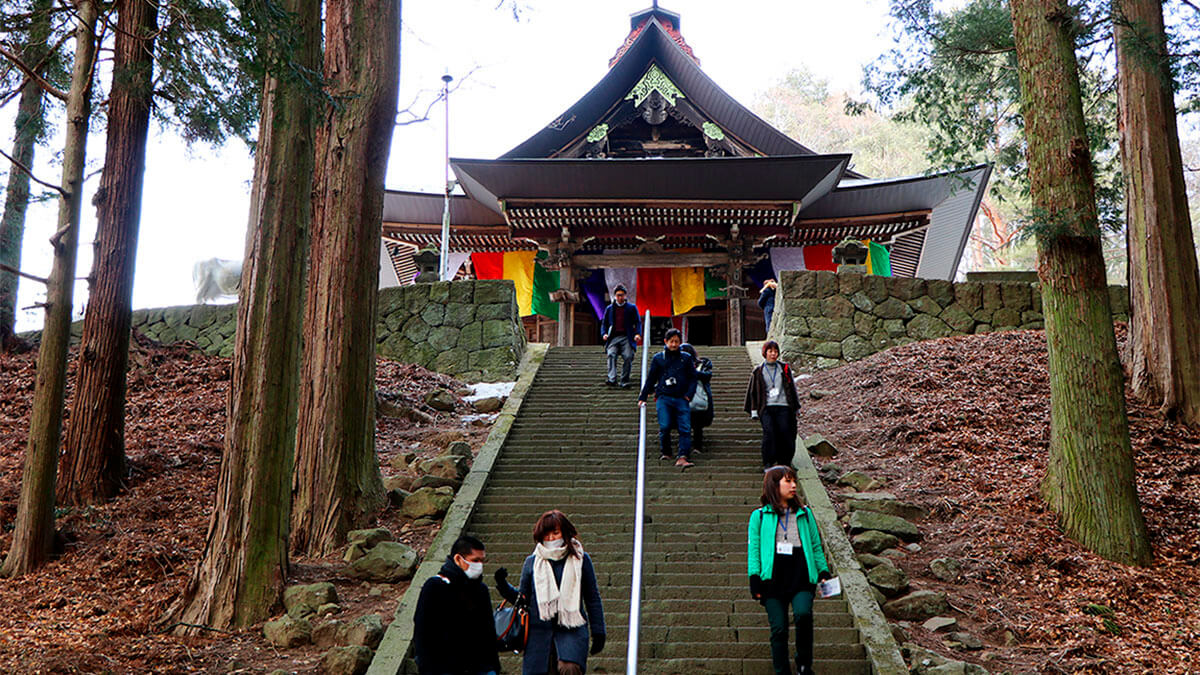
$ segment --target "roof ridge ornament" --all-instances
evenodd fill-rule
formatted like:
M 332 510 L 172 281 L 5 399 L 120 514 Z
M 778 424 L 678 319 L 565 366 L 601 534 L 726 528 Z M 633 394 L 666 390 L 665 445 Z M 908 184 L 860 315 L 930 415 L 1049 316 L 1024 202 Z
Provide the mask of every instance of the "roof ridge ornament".
M 652 63 L 647 71 L 625 98 L 625 100 L 633 100 L 635 108 L 639 106 L 654 92 L 658 92 L 673 108 L 677 99 L 686 98 L 682 92 L 657 65 Z

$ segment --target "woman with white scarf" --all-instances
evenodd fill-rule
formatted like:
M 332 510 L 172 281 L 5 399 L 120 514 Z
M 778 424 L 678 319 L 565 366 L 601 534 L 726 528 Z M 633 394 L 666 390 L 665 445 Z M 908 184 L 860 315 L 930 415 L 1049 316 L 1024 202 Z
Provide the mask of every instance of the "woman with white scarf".
M 581 675 L 586 672 L 589 636 L 592 644 L 590 654 L 595 655 L 603 649 L 606 635 L 602 604 L 592 561 L 577 538 L 577 530 L 562 511 L 552 510 L 543 514 L 534 526 L 533 537 L 536 545 L 533 553 L 524 561 L 519 591 L 507 582 L 507 570 L 500 568 L 495 575 L 497 591 L 511 602 L 516 602 L 519 595 L 527 600 L 530 611 L 529 636 L 523 662 L 523 675 Z

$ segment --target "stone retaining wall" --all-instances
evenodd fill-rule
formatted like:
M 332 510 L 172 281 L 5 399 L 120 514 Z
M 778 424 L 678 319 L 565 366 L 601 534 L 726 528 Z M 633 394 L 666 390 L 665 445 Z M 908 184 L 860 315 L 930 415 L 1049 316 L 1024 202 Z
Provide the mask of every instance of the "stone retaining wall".
M 378 353 L 384 357 L 415 364 L 454 376 L 469 382 L 513 380 L 525 346 L 525 338 L 517 308 L 513 282 L 501 280 L 443 282 L 385 289 L 380 291 L 377 333 Z M 133 328 L 160 343 L 192 342 L 205 353 L 228 357 L 232 355 L 236 318 L 236 304 L 184 306 L 133 311 Z M 73 335 L 78 338 L 81 324 L 73 325 Z
M 512 280 L 477 280 L 419 284 L 382 290 L 380 298 L 378 336 L 378 352 L 383 356 L 452 375 L 469 382 L 513 381 L 526 344 Z
M 800 368 L 829 368 L 860 359 L 890 347 L 927 339 L 1004 330 L 1043 328 L 1039 284 L 1018 282 L 965 282 L 885 277 L 821 271 L 784 271 L 780 276 L 776 307 L 769 336 L 780 343 L 783 358 Z M 1110 286 L 1114 320 L 1128 320 L 1128 289 L 1120 286 Z

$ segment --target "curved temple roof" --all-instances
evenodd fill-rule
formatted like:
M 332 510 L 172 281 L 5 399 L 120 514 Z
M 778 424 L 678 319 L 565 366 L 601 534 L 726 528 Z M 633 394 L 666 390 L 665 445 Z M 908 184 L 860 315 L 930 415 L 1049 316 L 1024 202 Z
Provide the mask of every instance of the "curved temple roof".
M 547 240 L 557 232 L 613 238 L 666 233 L 679 240 L 724 237 L 737 228 L 775 246 L 835 243 L 850 235 L 892 243 L 895 274 L 953 279 L 991 173 L 987 165 L 923 176 L 870 180 L 848 169 L 849 154 L 821 155 L 783 134 L 728 95 L 705 74 L 678 32 L 679 16 L 656 8 L 632 15 L 632 31 L 613 60 L 609 71 L 587 94 L 533 136 L 496 160 L 454 159 L 451 164 L 467 196 L 451 196 L 452 247 L 461 250 L 529 249 L 531 240 Z M 431 242 L 442 220 L 443 195 L 389 191 L 385 196 L 384 236 L 416 246 Z M 645 155 L 673 143 L 684 152 L 734 156 L 613 158 L 597 151 L 622 124 L 643 124 L 638 108 L 653 88 L 675 118 L 646 119 L 655 135 L 642 146 Z M 691 136 L 659 139 L 672 126 Z M 579 158 L 586 149 L 593 158 Z

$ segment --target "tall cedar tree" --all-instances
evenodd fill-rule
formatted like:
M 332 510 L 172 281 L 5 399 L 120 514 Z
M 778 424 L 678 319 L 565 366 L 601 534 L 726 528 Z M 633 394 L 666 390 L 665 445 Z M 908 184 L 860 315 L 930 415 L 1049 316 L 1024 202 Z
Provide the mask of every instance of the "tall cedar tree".
M 65 451 L 60 460 L 58 502 L 71 505 L 98 504 L 114 496 L 123 485 L 126 468 L 124 445 L 125 392 L 131 322 L 131 303 L 152 92 L 153 58 L 158 6 L 154 0 L 118 0 L 112 84 L 108 107 L 106 155 L 99 190 L 94 200 L 99 215 L 90 290 L 79 353 L 75 394 Z
M 317 131 L 313 202 L 313 236 L 303 333 L 304 343 L 293 499 L 292 550 L 300 554 L 327 555 L 343 542 L 347 531 L 366 523 L 385 500 L 375 447 L 375 343 L 379 254 L 385 177 L 396 108 L 399 68 L 399 0 L 326 0 L 324 79 L 332 100 Z
M 1117 0 L 1113 2 L 1118 71 L 1118 103 L 1127 205 L 1130 287 L 1132 312 L 1127 346 L 1132 392 L 1141 399 L 1161 404 L 1162 412 L 1196 428 L 1200 423 L 1200 291 L 1174 101 L 1174 84 L 1169 64 L 1162 6 L 1158 0 Z
M 14 165 L 9 174 L 3 214 L 0 224 L 0 264 L 16 270 L 20 267 L 25 218 L 30 196 L 30 175 Z M 21 89 L 16 118 L 12 157 L 30 170 L 34 165 L 35 146 L 43 131 L 45 120 L 43 104 L 44 94 L 43 88 L 33 77 L 26 77 Z M 36 0 L 31 8 L 25 43 L 19 55 L 23 63 L 40 73 L 45 70 L 51 26 L 52 1 L 48 0 Z M 18 276 L 13 272 L 0 269 L 0 350 L 8 350 L 19 342 L 14 336 L 18 282 Z
M 1087 142 L 1074 48 L 1075 21 L 1065 0 L 1012 0 L 1011 5 L 1026 128 L 1031 200 L 1040 220 L 1035 226 L 1051 387 L 1051 427 L 1049 459 L 1042 491 L 1068 536 L 1105 558 L 1128 564 L 1146 564 L 1151 554 L 1137 494 L 1124 399 L 1124 384 L 1111 318 L 1101 250 L 1090 153 Z
M 48 286 L 45 321 L 40 346 L 30 429 L 12 544 L 0 575 L 13 576 L 31 571 L 47 560 L 53 543 L 56 464 L 61 433 L 81 203 L 87 134 L 89 126 L 96 41 L 97 5 L 93 0 L 80 0 L 74 4 L 76 26 L 74 62 L 66 111 L 66 137 L 64 142 L 62 191 L 56 232 L 52 237 L 54 255 Z
M 204 553 L 185 591 L 168 615 L 176 622 L 214 628 L 245 627 L 265 619 L 278 604 L 287 573 L 290 490 L 295 444 L 304 276 L 309 237 L 315 129 L 318 115 L 319 86 L 311 80 L 318 75 L 321 62 L 320 0 L 282 0 L 261 12 L 280 10 L 290 19 L 284 30 L 259 30 L 260 52 L 270 65 L 264 82 L 244 268 L 238 310 L 225 445 L 220 468 L 215 505 L 209 524 Z M 179 633 L 192 632 L 192 628 L 180 624 Z

